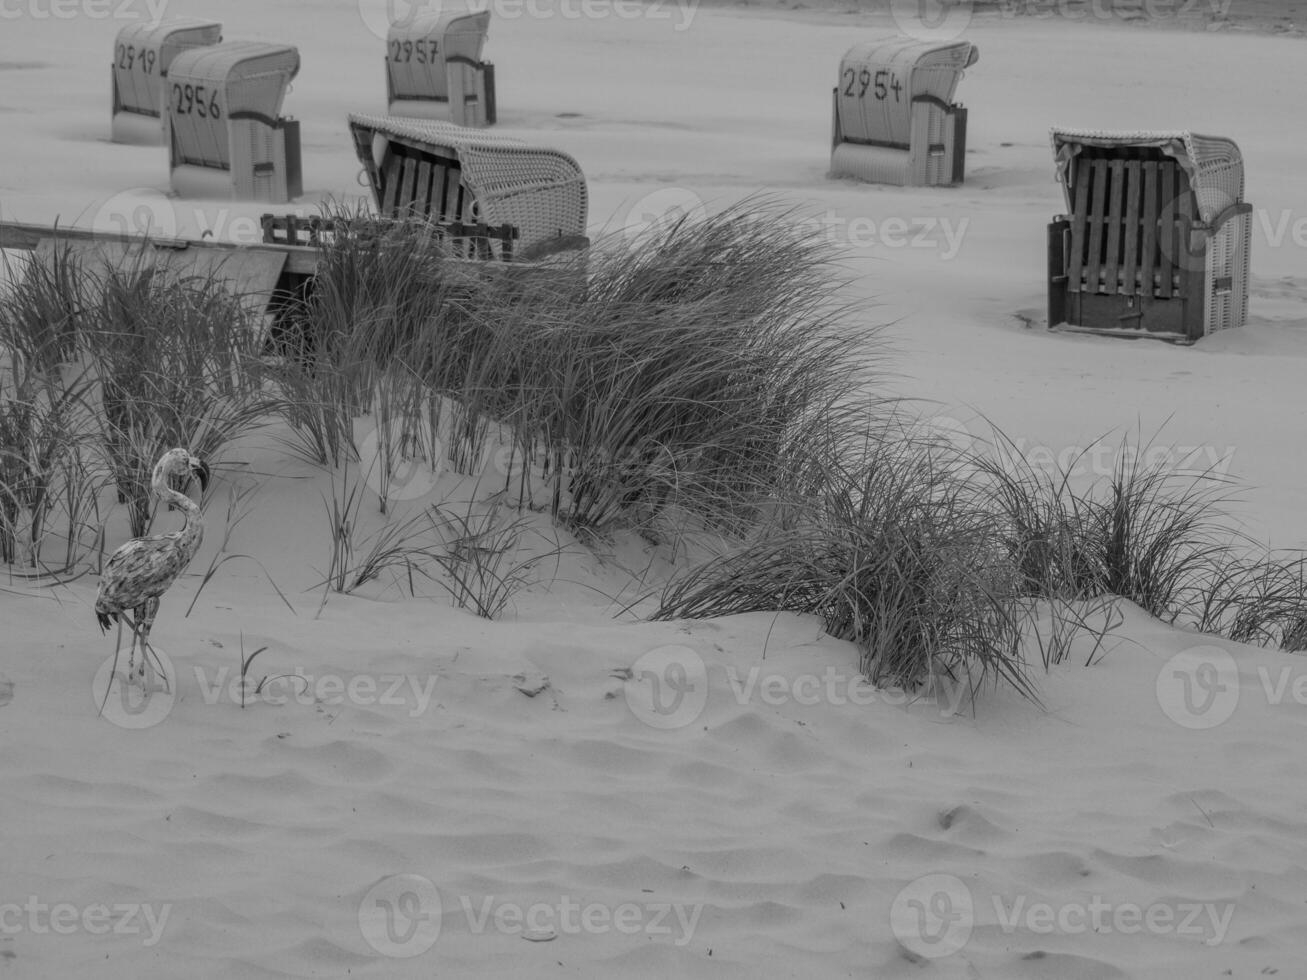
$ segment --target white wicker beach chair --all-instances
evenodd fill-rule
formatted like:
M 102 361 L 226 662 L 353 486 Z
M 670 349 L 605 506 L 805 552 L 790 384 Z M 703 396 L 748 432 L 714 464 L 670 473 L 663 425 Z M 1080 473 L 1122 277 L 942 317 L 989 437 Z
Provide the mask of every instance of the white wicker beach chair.
M 1049 324 L 1127 335 L 1148 335 L 1191 342 L 1209 333 L 1242 325 L 1246 321 L 1252 206 L 1244 202 L 1244 171 L 1241 153 L 1233 140 L 1181 131 L 1131 132 L 1055 129 L 1050 132 L 1058 179 L 1064 189 L 1068 214 L 1057 216 L 1049 226 Z
M 111 137 L 114 142 L 153 145 L 163 145 L 165 129 L 162 119 L 165 81 L 169 66 L 178 53 L 192 48 L 212 45 L 221 42 L 222 25 L 218 22 L 196 19 L 176 19 L 157 23 L 136 23 L 123 27 L 116 36 L 111 76 L 112 100 Z
M 349 125 L 381 214 L 394 218 L 416 217 L 437 223 L 456 223 L 514 227 L 518 249 L 537 253 L 552 242 L 575 241 L 585 236 L 589 193 L 582 170 L 567 153 L 436 121 L 351 114 Z
M 863 42 L 849 49 L 840 64 L 839 82 L 834 91 L 831 175 L 887 184 L 921 186 L 954 184 L 963 181 L 967 116 L 965 107 L 951 102 L 964 69 L 978 61 L 978 49 L 968 41 L 922 42 L 899 37 L 893 40 Z
M 490 11 L 472 9 L 462 0 L 450 0 L 438 9 L 411 14 L 392 24 L 387 35 L 386 74 L 388 110 L 391 115 L 446 120 L 461 126 L 479 127 L 494 124 L 496 117 L 493 64 L 480 60 L 489 31 Z
M 177 55 L 170 68 L 167 89 L 171 179 L 173 190 L 181 196 L 214 196 L 283 203 L 302 193 L 299 123 L 279 116 L 289 84 L 300 68 L 299 52 L 294 46 L 251 41 L 230 41 L 209 47 L 195 48 Z

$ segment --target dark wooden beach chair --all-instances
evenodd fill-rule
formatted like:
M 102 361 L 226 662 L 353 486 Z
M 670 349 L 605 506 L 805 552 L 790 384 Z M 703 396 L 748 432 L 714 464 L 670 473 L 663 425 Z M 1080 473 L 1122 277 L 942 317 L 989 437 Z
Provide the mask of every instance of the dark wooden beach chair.
M 1243 202 L 1243 166 L 1239 152 L 1233 141 L 1187 133 L 1109 133 L 1054 130 L 1052 137 L 1059 178 L 1065 189 L 1068 214 L 1057 216 L 1049 226 L 1048 320 L 1050 327 L 1064 326 L 1088 331 L 1192 342 L 1211 332 L 1242 325 L 1246 319 L 1251 206 Z

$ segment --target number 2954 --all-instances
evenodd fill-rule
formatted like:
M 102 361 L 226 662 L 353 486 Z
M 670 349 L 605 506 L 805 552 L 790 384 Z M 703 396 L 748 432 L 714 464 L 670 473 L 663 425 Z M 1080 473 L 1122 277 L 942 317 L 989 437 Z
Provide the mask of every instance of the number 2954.
M 847 68 L 842 72 L 843 96 L 855 98 L 865 98 L 869 90 L 877 101 L 885 101 L 893 92 L 894 102 L 901 102 L 902 83 L 890 69 L 878 69 L 874 74 L 868 69 L 864 68 L 857 72 L 852 68 Z

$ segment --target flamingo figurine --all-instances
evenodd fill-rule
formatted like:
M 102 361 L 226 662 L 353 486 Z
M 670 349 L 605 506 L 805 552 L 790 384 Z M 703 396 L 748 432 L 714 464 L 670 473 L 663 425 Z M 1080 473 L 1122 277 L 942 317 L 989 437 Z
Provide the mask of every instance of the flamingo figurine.
M 107 631 L 111 623 L 117 622 L 120 642 L 123 619 L 130 625 L 133 636 L 128 675 L 129 683 L 138 677 L 144 687 L 147 658 L 155 654 L 149 644 L 149 635 L 163 595 L 187 566 L 200 546 L 203 534 L 203 522 L 199 506 L 185 494 L 173 489 L 169 482 L 174 477 L 198 478 L 202 494 L 207 489 L 210 473 L 208 466 L 184 448 L 174 448 L 163 454 L 152 471 L 151 491 L 161 500 L 184 511 L 184 523 L 180 530 L 130 539 L 116 549 L 105 566 L 94 607 L 102 632 Z M 142 651 L 139 669 L 135 667 L 135 655 L 138 645 Z

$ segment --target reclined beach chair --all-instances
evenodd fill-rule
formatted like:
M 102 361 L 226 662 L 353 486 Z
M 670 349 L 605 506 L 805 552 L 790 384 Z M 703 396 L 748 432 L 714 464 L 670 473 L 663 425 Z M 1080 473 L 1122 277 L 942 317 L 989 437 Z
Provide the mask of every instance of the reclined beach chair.
M 923 42 L 901 38 L 892 40 L 865 42 L 854 46 L 844 55 L 834 96 L 831 177 L 852 177 L 875 183 L 920 186 L 948 185 L 962 182 L 965 162 L 967 110 L 951 101 L 964 69 L 978 61 L 978 50 L 969 41 Z
M 561 151 L 529 145 L 518 139 L 491 135 L 443 122 L 351 114 L 348 124 L 381 215 L 396 218 L 421 218 L 443 227 L 453 238 L 472 237 L 498 249 L 497 258 L 535 258 L 553 251 L 584 247 L 589 197 L 585 178 L 574 158 Z
M 163 123 L 166 77 L 172 61 L 181 51 L 220 43 L 222 26 L 219 22 L 196 19 L 174 19 L 158 23 L 140 22 L 123 27 L 117 34 L 111 71 L 112 101 L 111 138 L 114 142 L 161 146 L 165 140 L 165 127 Z
M 1252 206 L 1243 201 L 1244 174 L 1241 154 L 1232 140 L 1186 132 L 1107 132 L 1054 129 L 1051 134 L 1057 178 L 1063 185 L 1068 213 L 1055 217 L 1049 228 L 1048 324 L 1090 331 L 1191 342 L 1212 332 L 1242 325 L 1246 320 Z
M 483 127 L 496 122 L 494 64 L 480 60 L 489 29 L 490 11 L 472 9 L 460 0 L 454 0 L 433 11 L 415 11 L 390 26 L 387 39 L 386 76 L 388 110 L 389 115 L 438 119 L 469 127 Z
M 283 203 L 302 194 L 299 122 L 279 117 L 288 86 L 300 68 L 299 52 L 294 46 L 252 41 L 230 41 L 177 54 L 170 67 L 167 85 L 171 185 L 179 196 L 214 197 Z

